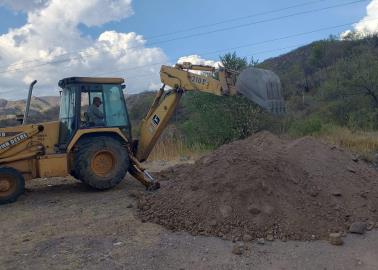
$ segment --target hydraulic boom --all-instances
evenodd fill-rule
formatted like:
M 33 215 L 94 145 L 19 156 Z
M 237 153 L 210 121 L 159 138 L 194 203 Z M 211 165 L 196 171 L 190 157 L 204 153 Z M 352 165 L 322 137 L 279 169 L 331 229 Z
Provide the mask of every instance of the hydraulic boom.
M 232 96 L 242 94 L 252 101 L 273 112 L 278 113 L 284 111 L 283 99 L 281 93 L 281 87 L 279 79 L 273 72 L 254 68 L 247 69 L 241 73 L 221 67 L 217 69 L 211 66 L 195 65 L 185 62 L 174 67 L 166 66 L 161 66 L 160 76 L 163 86 L 159 91 L 149 111 L 143 120 L 141 126 L 141 134 L 138 145 L 136 156 L 139 161 L 144 162 L 148 157 L 160 136 L 166 127 L 182 96 L 183 92 L 188 91 L 198 91 L 220 96 Z M 206 73 L 199 74 L 189 71 L 201 71 Z M 261 77 L 255 76 L 256 73 L 266 75 Z M 169 86 L 171 90 L 165 91 L 165 86 Z M 240 76 L 243 80 L 239 81 Z

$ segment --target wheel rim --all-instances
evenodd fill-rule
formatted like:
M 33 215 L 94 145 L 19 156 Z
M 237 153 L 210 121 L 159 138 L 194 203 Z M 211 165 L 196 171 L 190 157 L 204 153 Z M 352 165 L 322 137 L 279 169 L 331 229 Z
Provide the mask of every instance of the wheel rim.
M 110 174 L 113 170 L 115 167 L 116 163 L 116 159 L 113 153 L 109 151 L 104 150 L 96 153 L 93 157 L 91 163 L 91 167 L 93 171 L 96 175 L 102 176 L 106 176 Z
M 16 183 L 12 177 L 10 175 L 6 174 L 0 174 L 0 197 L 6 197 L 12 194 L 16 189 Z

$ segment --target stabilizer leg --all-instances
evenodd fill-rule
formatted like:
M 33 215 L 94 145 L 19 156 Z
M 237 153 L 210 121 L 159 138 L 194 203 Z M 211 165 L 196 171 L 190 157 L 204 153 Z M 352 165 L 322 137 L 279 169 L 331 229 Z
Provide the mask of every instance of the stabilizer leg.
M 137 161 L 135 157 L 131 156 L 130 158 L 132 162 L 132 163 L 129 169 L 129 173 L 146 187 L 147 190 L 151 191 L 156 190 L 160 188 L 160 183 L 154 179 L 142 165 Z

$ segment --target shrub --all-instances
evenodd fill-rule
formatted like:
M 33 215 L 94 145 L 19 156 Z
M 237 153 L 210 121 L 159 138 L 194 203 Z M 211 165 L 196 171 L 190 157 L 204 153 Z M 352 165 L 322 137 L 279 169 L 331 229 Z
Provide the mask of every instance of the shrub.
M 320 133 L 322 130 L 323 124 L 322 120 L 318 117 L 313 116 L 306 119 L 297 120 L 292 122 L 290 125 L 289 130 L 289 134 L 293 135 L 294 136 L 301 136 L 314 135 Z

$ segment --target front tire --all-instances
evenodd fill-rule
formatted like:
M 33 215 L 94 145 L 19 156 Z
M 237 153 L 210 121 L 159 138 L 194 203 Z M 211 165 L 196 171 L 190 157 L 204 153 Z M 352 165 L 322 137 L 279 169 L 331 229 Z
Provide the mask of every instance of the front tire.
M 98 136 L 94 137 L 90 137 L 80 140 L 77 146 L 78 149 L 76 153 L 74 161 L 75 167 L 74 171 L 76 177 L 86 184 L 93 188 L 100 190 L 106 190 L 114 187 L 120 183 L 124 178 L 127 172 L 129 165 L 129 158 L 125 147 L 123 146 L 121 141 L 109 136 Z
M 20 172 L 13 168 L 9 167 L 1 167 L 0 170 L 0 204 L 4 204 L 11 203 L 17 200 L 19 196 L 23 194 L 25 190 L 25 182 L 24 178 Z

